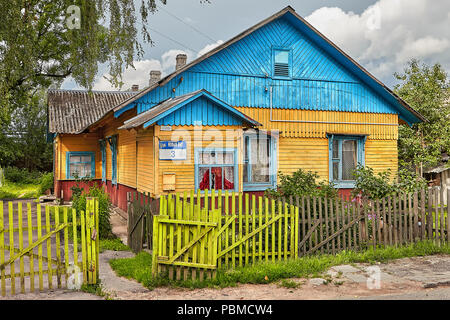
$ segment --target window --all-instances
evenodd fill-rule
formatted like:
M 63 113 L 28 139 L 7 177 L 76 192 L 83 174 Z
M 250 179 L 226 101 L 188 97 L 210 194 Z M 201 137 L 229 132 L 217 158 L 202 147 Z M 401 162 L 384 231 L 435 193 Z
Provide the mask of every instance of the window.
M 112 185 L 117 185 L 117 135 L 116 135 L 105 138 L 109 141 L 112 156 L 111 157 L 111 168 L 112 172 L 111 177 Z
M 89 177 L 95 178 L 95 156 L 94 152 L 66 152 L 66 175 L 67 179 L 71 179 Z
M 290 54 L 290 50 L 286 49 L 274 49 L 273 52 L 273 76 L 276 77 L 290 77 L 290 64 L 291 66 L 290 59 L 291 61 Z
M 330 135 L 330 181 L 334 182 L 339 188 L 353 188 L 355 185 L 353 171 L 357 168 L 358 164 L 364 165 L 364 153 L 365 137 L 344 136 Z
M 275 139 L 269 135 L 262 133 L 246 133 L 244 136 L 244 150 L 243 173 L 244 190 L 264 190 L 268 188 L 274 188 L 276 183 L 276 177 L 274 173 L 275 164 L 276 164 L 274 143 Z
M 106 140 L 102 139 L 103 140 L 99 140 L 100 147 L 102 159 L 102 181 L 105 182 L 106 182 Z
M 231 190 L 238 191 L 237 175 L 238 173 L 236 157 L 236 149 L 203 149 L 197 148 L 195 155 L 195 185 L 196 189 L 205 190 L 212 190 L 210 189 L 219 190 Z

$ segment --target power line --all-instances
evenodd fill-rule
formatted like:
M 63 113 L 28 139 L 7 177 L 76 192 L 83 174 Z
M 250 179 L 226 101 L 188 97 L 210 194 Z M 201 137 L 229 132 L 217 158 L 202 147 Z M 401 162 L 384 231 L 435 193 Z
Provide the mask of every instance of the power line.
M 146 26 L 146 28 L 154 32 L 171 41 L 185 48 L 198 54 L 199 54 L 199 51 L 193 49 L 180 42 L 153 28 Z M 141 22 L 137 21 L 135 22 L 139 24 L 142 26 L 144 25 Z
M 207 38 L 212 41 L 216 42 L 218 41 L 203 32 L 200 30 L 189 24 L 185 21 L 174 14 L 170 12 L 161 6 L 157 4 L 157 8 L 160 9 L 168 14 L 174 18 L 181 22 L 195 31 L 206 38 Z

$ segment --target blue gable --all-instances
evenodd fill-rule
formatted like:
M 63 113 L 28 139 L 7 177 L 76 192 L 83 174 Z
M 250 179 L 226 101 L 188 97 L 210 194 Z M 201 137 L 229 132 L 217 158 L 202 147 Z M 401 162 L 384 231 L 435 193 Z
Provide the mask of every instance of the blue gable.
M 382 86 L 359 69 L 357 65 L 324 40 L 313 30 L 287 10 L 285 14 L 261 26 L 239 40 L 234 42 L 181 72 L 167 82 L 153 89 L 130 104 L 115 112 L 116 117 L 125 111 L 136 106 L 138 114 L 148 110 L 165 99 L 186 94 L 193 91 L 203 89 L 232 106 L 336 111 L 398 114 L 409 124 L 420 120 L 412 113 L 399 103 L 397 99 Z M 276 49 L 289 50 L 290 77 L 282 78 L 273 76 L 274 53 Z
M 157 125 L 173 125 L 177 126 L 184 125 L 192 125 L 199 124 L 211 126 L 218 126 L 223 125 L 227 126 L 232 125 L 242 125 L 243 120 L 239 118 L 223 108 L 217 105 L 218 104 L 203 96 L 190 102 L 164 117 L 156 122 Z

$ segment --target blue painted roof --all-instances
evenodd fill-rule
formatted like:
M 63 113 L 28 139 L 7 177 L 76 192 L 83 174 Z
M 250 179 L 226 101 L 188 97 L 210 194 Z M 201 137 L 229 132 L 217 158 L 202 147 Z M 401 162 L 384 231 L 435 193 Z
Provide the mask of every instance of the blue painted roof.
M 267 108 L 278 108 L 356 112 L 398 114 L 400 118 L 410 124 L 424 120 L 422 116 L 416 112 L 390 90 L 299 16 L 295 12 L 290 6 L 275 14 L 163 79 L 155 85 L 144 90 L 136 96 L 114 108 L 115 117 L 136 106 L 138 114 L 145 112 L 164 100 L 189 93 L 201 89 L 205 89 L 228 105 Z M 280 78 L 272 75 L 274 49 L 289 49 L 292 64 L 289 78 Z M 273 94 L 269 94 L 271 87 Z
M 244 122 L 252 126 L 259 126 L 261 124 L 220 100 L 215 97 L 205 90 L 200 90 L 174 98 L 170 98 L 162 102 L 150 109 L 124 122 L 123 126 L 118 129 L 131 129 L 143 125 L 144 128 L 154 124 L 163 125 L 173 125 L 177 126 L 186 125 L 224 126 L 237 125 L 242 125 Z

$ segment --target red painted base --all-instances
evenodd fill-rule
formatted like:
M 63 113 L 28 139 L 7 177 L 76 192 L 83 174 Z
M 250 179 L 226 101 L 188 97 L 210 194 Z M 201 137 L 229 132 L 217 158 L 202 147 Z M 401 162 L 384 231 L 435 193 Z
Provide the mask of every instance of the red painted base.
M 100 187 L 104 187 L 106 192 L 109 194 L 112 204 L 116 206 L 125 211 L 127 211 L 127 192 L 135 192 L 136 189 L 123 185 L 118 184 L 113 186 L 111 181 L 103 182 L 100 180 L 95 180 L 87 182 L 83 182 L 78 185 L 87 190 L 91 186 L 96 185 Z M 55 184 L 55 195 L 59 198 L 61 198 L 65 201 L 70 201 L 72 196 L 72 192 L 71 188 L 75 186 L 78 182 L 71 180 L 57 180 Z M 60 195 L 62 190 L 62 196 Z

